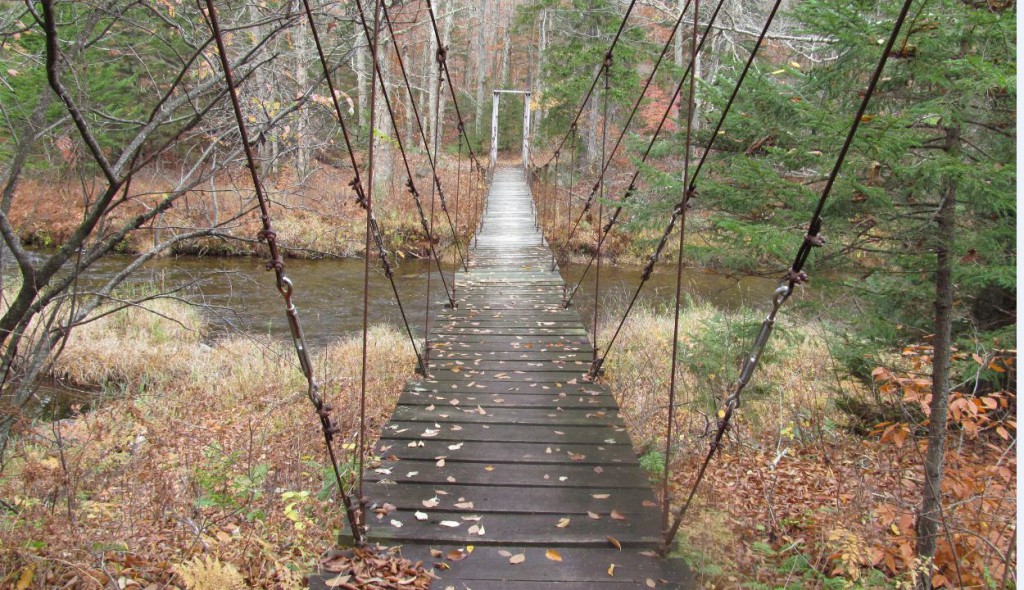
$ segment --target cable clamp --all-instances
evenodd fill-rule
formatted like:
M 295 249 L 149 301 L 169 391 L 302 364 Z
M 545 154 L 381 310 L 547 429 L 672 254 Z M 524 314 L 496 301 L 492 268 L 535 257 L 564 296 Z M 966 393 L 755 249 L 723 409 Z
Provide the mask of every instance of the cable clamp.
M 815 247 L 820 247 L 824 246 L 826 242 L 826 238 L 822 235 L 814 234 L 813 235 L 809 233 L 804 238 L 804 242 L 810 246 Z
M 809 275 L 804 271 L 795 271 L 794 269 L 790 268 L 784 278 L 787 282 L 794 284 L 803 284 L 809 281 Z

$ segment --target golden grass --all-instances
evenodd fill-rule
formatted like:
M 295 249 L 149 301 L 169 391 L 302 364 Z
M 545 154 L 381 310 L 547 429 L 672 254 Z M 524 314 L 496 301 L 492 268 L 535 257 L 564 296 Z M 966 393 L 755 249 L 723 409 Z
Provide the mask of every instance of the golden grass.
M 238 336 L 204 345 L 200 318 L 182 303 L 165 301 L 146 304 L 174 321 L 138 309 L 119 312 L 74 332 L 56 369 L 74 383 L 113 385 L 135 395 L 117 397 L 97 409 L 54 424 L 40 424 L 14 440 L 4 472 L 0 476 L 0 497 L 14 508 L 0 514 L 0 580 L 12 580 L 28 571 L 48 587 L 60 587 L 77 577 L 75 588 L 105 588 L 123 576 L 141 585 L 184 582 L 173 576 L 174 566 L 185 572 L 199 552 L 238 570 L 249 588 L 297 588 L 319 552 L 333 546 L 344 516 L 327 476 L 323 438 L 290 343 Z M 351 337 L 318 350 L 313 361 L 324 394 L 342 431 L 335 444 L 347 472 L 358 422 L 360 341 Z M 371 437 L 388 418 L 415 360 L 398 331 L 378 326 L 370 332 L 367 413 Z

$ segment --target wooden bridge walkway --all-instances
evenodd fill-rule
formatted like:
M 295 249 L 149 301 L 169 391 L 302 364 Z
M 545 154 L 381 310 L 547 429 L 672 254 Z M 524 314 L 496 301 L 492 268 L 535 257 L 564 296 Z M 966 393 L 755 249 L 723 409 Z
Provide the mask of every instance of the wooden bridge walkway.
M 641 471 L 616 403 L 606 388 L 583 380 L 592 358 L 592 345 L 576 311 L 561 308 L 562 277 L 550 270 L 551 254 L 535 228 L 529 189 L 519 168 L 496 170 L 482 227 L 468 273 L 459 273 L 458 308 L 441 311 L 431 330 L 430 378 L 409 381 L 375 451 L 384 461 L 364 474 L 365 493 L 377 507 L 390 504 L 390 512 L 378 520 L 371 515 L 369 540 L 386 545 L 402 545 L 403 557 L 443 565 L 432 588 L 471 590 L 545 588 L 555 583 L 562 589 L 687 588 L 694 586 L 681 560 L 660 561 L 652 556 L 661 538 L 660 511 L 647 476 Z

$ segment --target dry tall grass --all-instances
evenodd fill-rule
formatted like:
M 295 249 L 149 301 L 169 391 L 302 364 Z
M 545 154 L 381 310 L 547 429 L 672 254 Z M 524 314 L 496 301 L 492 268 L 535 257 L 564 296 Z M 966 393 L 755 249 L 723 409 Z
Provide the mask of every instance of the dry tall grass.
M 743 402 L 681 528 L 678 548 L 712 587 L 822 587 L 887 588 L 908 587 L 915 567 L 913 525 L 923 479 L 924 440 L 895 443 L 883 437 L 857 435 L 831 400 L 840 393 L 870 400 L 857 382 L 838 376 L 828 346 L 842 326 L 811 322 L 784 316 L 743 398 Z M 982 436 L 956 436 L 946 459 L 946 517 L 950 533 L 939 541 L 937 586 L 996 587 L 1013 566 L 1016 446 L 990 432 Z M 685 500 L 717 426 L 719 408 L 756 333 L 763 316 L 749 311 L 728 313 L 700 304 L 687 307 L 680 315 L 681 348 L 677 372 L 676 411 L 670 489 L 673 511 Z M 652 470 L 652 479 L 660 484 L 668 411 L 668 383 L 673 315 L 639 309 L 628 322 L 614 352 L 608 357 L 606 378 L 619 400 L 644 466 Z
M 0 497 L 8 506 L 0 514 L 0 584 L 27 577 L 31 588 L 109 588 L 141 588 L 184 581 L 172 576 L 200 552 L 238 569 L 248 588 L 297 588 L 319 551 L 332 546 L 343 516 L 329 477 L 319 422 L 305 396 L 305 386 L 290 343 L 239 336 L 205 345 L 201 339 L 202 323 L 196 312 L 180 303 L 164 301 L 145 304 L 161 316 L 138 309 L 119 312 L 75 331 L 55 370 L 77 385 L 96 385 L 120 393 L 95 410 L 52 424 L 42 422 L 16 439 L 0 478 Z M 314 362 L 326 398 L 344 432 L 337 444 L 347 466 L 358 420 L 360 340 L 346 339 L 317 352 Z M 367 413 L 371 435 L 388 416 L 415 360 L 397 331 L 379 327 L 370 332 Z

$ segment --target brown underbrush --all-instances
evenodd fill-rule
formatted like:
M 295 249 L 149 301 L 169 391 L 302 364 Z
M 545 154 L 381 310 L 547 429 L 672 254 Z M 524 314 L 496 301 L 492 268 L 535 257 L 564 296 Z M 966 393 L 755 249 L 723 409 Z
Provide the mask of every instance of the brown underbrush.
M 365 215 L 349 185 L 352 172 L 324 165 L 300 180 L 289 168 L 264 180 L 275 230 L 287 256 L 305 258 L 361 256 L 364 249 Z M 148 226 L 129 234 L 117 247 L 120 252 L 131 254 L 143 252 L 174 235 L 199 229 L 215 229 L 212 235 L 180 241 L 167 251 L 171 254 L 227 256 L 263 254 L 256 236 L 261 227 L 250 179 L 240 170 L 219 173 L 214 179 L 181 197 L 174 205 Z M 12 206 L 10 218 L 24 243 L 37 247 L 54 247 L 64 244 L 82 218 L 84 204 L 92 201 L 100 185 L 55 174 L 39 175 L 20 181 Z M 419 215 L 403 180 L 393 174 L 378 186 L 374 207 L 386 249 L 398 256 L 425 257 L 429 246 Z M 474 231 L 483 196 L 482 184 L 470 190 L 468 168 L 464 161 L 461 176 L 454 164 L 438 170 L 453 226 L 458 225 L 458 241 L 463 244 Z M 174 176 L 157 169 L 147 169 L 132 179 L 132 197 L 112 208 L 104 227 L 111 228 L 152 207 L 172 186 Z M 448 248 L 455 242 L 448 220 L 435 196 L 434 237 L 440 248 Z M 431 176 L 419 173 L 416 180 L 429 225 L 430 220 Z
M 195 311 L 177 302 L 156 301 L 106 317 L 75 331 L 54 372 L 72 385 L 101 389 L 106 399 L 94 409 L 55 422 L 39 422 L 24 430 L 12 441 L 0 478 L 0 587 L 33 588 L 192 588 L 300 588 L 322 550 L 333 547 L 344 521 L 320 430 L 290 343 L 240 336 L 204 344 L 201 320 Z M 351 458 L 358 423 L 360 340 L 352 338 L 322 348 L 313 361 L 325 400 L 332 406 L 342 434 L 336 441 L 346 478 L 354 474 Z M 370 334 L 366 411 L 370 436 L 387 420 L 413 364 L 413 356 L 395 329 L 376 327 Z
M 860 419 L 843 414 L 836 402 L 841 399 L 877 405 L 880 394 L 888 403 L 919 407 L 924 396 L 927 350 L 912 349 L 891 355 L 897 359 L 914 358 L 899 370 L 876 371 L 874 383 L 862 383 L 838 374 L 828 347 L 839 327 L 816 322 L 780 321 L 719 453 L 715 457 L 682 526 L 677 547 L 708 588 L 908 588 L 916 565 L 914 519 L 923 484 L 924 430 L 915 421 L 873 423 L 868 435 L 857 434 Z M 1012 393 L 991 391 L 971 396 L 953 393 L 950 416 L 951 431 L 943 486 L 945 519 L 936 559 L 936 588 L 1005 588 L 1015 577 L 1016 448 Z M 737 373 L 740 358 L 748 351 L 762 318 L 751 312 L 726 313 L 704 305 L 692 305 L 681 313 L 681 337 L 670 484 L 674 510 L 685 500 L 717 426 L 717 411 Z M 670 365 L 671 315 L 643 309 L 630 320 L 608 360 L 606 378 L 621 404 L 643 464 L 659 484 L 663 473 Z M 1005 373 L 1013 373 L 1013 357 L 994 357 L 978 360 Z

